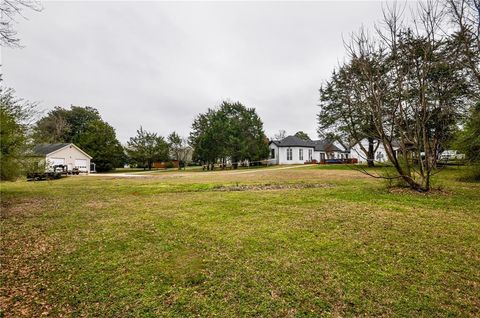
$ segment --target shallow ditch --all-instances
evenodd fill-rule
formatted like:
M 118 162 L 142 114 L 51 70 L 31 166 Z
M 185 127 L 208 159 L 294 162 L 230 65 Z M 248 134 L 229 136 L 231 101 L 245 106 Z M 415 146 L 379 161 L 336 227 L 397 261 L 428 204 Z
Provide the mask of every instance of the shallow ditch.
M 298 184 L 275 184 L 253 185 L 240 185 L 218 186 L 211 190 L 216 191 L 260 191 L 273 190 L 296 189 L 320 188 L 329 188 L 335 186 L 331 184 L 319 184 L 301 183 Z

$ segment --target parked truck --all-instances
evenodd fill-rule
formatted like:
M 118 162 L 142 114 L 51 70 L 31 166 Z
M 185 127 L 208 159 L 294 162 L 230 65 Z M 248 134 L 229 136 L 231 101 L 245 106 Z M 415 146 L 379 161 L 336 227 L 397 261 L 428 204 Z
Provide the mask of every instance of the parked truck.
M 27 180 L 32 181 L 46 180 L 57 179 L 61 178 L 62 176 L 73 175 L 79 175 L 80 171 L 79 169 L 75 167 L 70 169 L 69 169 L 68 165 L 64 165 L 60 164 L 58 165 L 53 165 L 49 167 L 46 171 L 42 172 L 38 172 L 28 173 L 27 176 Z

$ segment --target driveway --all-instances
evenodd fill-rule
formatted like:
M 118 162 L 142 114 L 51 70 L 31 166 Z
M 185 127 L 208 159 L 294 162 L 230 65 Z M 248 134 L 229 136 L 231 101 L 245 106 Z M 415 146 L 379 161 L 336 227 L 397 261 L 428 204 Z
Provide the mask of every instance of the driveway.
M 92 173 L 87 176 L 94 177 L 107 177 L 130 178 L 143 178 L 148 177 L 167 176 L 171 177 L 182 176 L 205 176 L 205 174 L 198 172 L 179 171 L 177 172 L 160 172 L 156 171 L 147 171 L 139 173 Z M 265 172 L 290 169 L 305 167 L 305 165 L 293 165 L 291 166 L 281 166 L 279 167 L 266 169 L 262 168 L 243 169 L 237 170 L 216 170 L 207 173 L 209 174 L 227 174 L 231 175 L 246 174 L 253 174 L 261 172 Z

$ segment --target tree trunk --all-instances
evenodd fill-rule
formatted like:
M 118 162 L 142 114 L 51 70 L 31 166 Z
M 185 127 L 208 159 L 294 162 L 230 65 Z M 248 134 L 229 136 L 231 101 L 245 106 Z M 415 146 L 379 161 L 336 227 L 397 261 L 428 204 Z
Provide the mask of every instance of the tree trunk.
M 429 181 L 424 187 L 423 185 L 415 181 L 411 178 L 409 176 L 401 175 L 402 179 L 409 185 L 411 189 L 420 192 L 428 192 L 430 189 Z
M 368 146 L 367 161 L 368 167 L 374 167 L 374 153 L 375 155 L 374 146 L 374 139 L 370 137 L 368 139 Z
M 383 138 L 382 143 L 389 159 L 393 164 L 400 178 L 412 189 L 416 191 L 423 192 L 427 192 L 430 190 L 430 186 L 429 182 L 424 186 L 413 179 L 410 173 L 408 160 L 405 164 L 406 172 L 398 160 L 394 150 L 391 142 L 384 139 Z M 403 148 L 403 154 L 406 159 L 407 151 Z

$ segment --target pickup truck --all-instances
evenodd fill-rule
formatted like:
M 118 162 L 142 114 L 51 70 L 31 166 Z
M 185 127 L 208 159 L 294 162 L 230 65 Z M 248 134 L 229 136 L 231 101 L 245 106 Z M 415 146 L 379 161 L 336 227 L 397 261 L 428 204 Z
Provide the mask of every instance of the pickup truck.
M 33 181 L 42 180 L 60 179 L 62 176 L 73 175 L 79 175 L 80 173 L 80 169 L 76 167 L 70 170 L 68 170 L 68 166 L 66 165 L 55 165 L 46 171 L 42 172 L 27 173 L 27 180 Z

